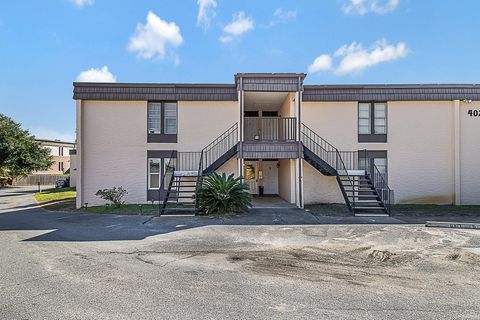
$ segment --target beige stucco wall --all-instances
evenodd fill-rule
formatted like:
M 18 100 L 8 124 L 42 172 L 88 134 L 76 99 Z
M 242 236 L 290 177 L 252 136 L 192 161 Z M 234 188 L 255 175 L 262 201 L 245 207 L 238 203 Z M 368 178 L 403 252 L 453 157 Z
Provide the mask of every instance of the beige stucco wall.
M 434 203 L 443 204 L 452 203 L 454 190 L 452 160 L 452 126 L 453 102 L 449 101 L 441 102 L 388 102 L 388 143 L 358 143 L 357 126 L 357 102 L 304 102 L 302 112 L 303 122 L 325 139 L 341 150 L 386 150 L 388 155 L 389 184 L 395 193 L 395 202 L 400 203 Z M 337 202 L 342 201 L 337 192 L 331 192 L 334 184 L 330 177 L 322 177 L 320 173 L 312 172 L 313 168 L 304 165 L 304 198 L 306 203 L 318 200 L 329 202 Z M 309 178 L 308 173 L 313 173 Z
M 389 172 L 389 185 L 394 189 L 396 202 L 405 203 L 421 203 L 452 204 L 454 197 L 452 132 L 453 104 L 450 100 L 445 102 L 392 102 L 388 103 L 389 121 L 388 136 L 389 142 L 387 147 Z
M 81 198 L 76 205 L 83 205 L 86 201 L 90 206 L 104 203 L 94 195 L 99 188 L 110 188 L 114 186 L 122 186 L 129 192 L 124 201 L 131 203 L 143 203 L 147 201 L 146 191 L 147 187 L 147 150 L 199 151 L 239 120 L 238 102 L 178 102 L 178 138 L 177 143 L 147 143 L 147 101 L 81 101 L 81 114 L 76 116 L 80 119 L 82 128 L 77 132 L 83 132 L 79 140 L 83 142 L 79 150 L 82 154 L 81 164 L 83 171 L 82 184 L 80 192 Z M 234 159 L 225 164 L 221 169 L 227 172 L 237 172 L 237 164 Z
M 133 203 L 146 202 L 147 156 L 146 128 L 147 118 L 146 108 L 148 104 L 144 101 L 113 102 L 105 101 L 83 101 L 82 106 L 82 134 L 82 183 L 83 203 L 88 202 L 89 206 L 105 203 L 94 195 L 98 189 L 122 186 L 128 191 L 124 201 Z
M 460 102 L 460 112 L 459 116 L 460 126 L 460 187 L 461 193 L 460 202 L 465 205 L 476 204 L 480 204 L 480 144 L 478 140 L 480 133 L 480 117 L 473 117 L 468 115 L 468 110 L 480 110 L 480 101 L 474 101 L 470 103 Z
M 279 162 L 278 178 L 279 184 L 279 196 L 285 200 L 290 203 L 295 203 L 295 191 L 296 193 L 295 184 L 295 159 L 280 159 Z
M 238 102 L 232 101 L 195 101 L 191 102 L 183 101 L 178 101 L 178 142 L 176 147 L 178 151 L 199 151 L 205 147 L 216 138 L 237 122 L 239 117 Z
M 278 114 L 282 117 L 293 117 L 295 114 L 295 107 L 293 99 L 295 95 L 293 94 L 295 93 L 289 93 L 283 102 L 279 110 L 279 112 Z
M 227 176 L 233 173 L 235 177 L 238 177 L 238 160 L 236 156 L 234 156 L 225 163 L 218 169 L 215 171 L 220 174 L 221 174 L 225 173 Z
M 329 203 L 345 203 L 343 198 L 337 182 L 336 177 L 323 175 L 306 161 L 302 160 L 304 173 L 303 179 L 304 185 L 304 204 Z

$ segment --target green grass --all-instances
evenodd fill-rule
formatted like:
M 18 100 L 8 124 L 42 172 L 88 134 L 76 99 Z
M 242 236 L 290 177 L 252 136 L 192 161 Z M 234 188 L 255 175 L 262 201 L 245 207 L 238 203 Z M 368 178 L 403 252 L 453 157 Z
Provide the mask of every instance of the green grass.
M 158 204 L 153 205 L 149 204 L 142 204 L 141 212 L 138 204 L 125 204 L 118 208 L 111 206 L 103 205 L 105 206 L 94 206 L 86 208 L 76 209 L 75 198 L 68 198 L 68 199 L 46 202 L 43 208 L 52 211 L 65 211 L 84 212 L 100 214 L 109 214 L 132 215 L 136 215 L 140 214 L 147 215 L 153 215 L 158 214 Z
M 76 192 L 75 188 L 62 188 L 58 189 L 53 189 L 35 193 L 35 198 L 37 202 L 42 203 L 51 202 L 70 199 L 75 199 L 76 197 Z

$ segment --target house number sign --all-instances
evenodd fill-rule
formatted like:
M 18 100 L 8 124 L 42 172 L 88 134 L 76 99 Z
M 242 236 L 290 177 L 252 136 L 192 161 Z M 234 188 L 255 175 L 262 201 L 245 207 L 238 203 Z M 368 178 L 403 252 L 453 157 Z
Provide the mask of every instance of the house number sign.
M 467 111 L 467 114 L 471 117 L 479 117 L 480 115 L 480 110 L 473 110 L 471 109 Z

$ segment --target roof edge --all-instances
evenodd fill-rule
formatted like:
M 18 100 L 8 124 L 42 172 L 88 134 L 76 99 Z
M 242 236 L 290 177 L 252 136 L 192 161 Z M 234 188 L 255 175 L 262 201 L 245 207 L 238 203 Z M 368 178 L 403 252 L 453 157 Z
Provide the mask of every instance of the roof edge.
M 217 87 L 224 88 L 235 88 L 235 84 L 217 83 L 134 83 L 102 82 L 73 82 L 73 86 L 76 87 L 129 87 L 136 88 L 140 87 L 163 88 L 168 87 L 172 88 L 179 87 L 177 88 L 190 87 L 196 87 L 219 88 Z

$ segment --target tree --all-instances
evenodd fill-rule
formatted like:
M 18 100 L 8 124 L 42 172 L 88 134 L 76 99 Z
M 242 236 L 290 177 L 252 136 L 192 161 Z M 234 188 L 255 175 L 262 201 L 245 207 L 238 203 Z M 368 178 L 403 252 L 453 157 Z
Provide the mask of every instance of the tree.
M 0 183 L 10 181 L 14 178 L 21 175 L 27 175 L 33 171 L 44 170 L 48 169 L 52 163 L 52 158 L 48 149 L 43 148 L 35 141 L 35 137 L 26 130 L 23 130 L 20 125 L 7 116 L 0 114 Z

